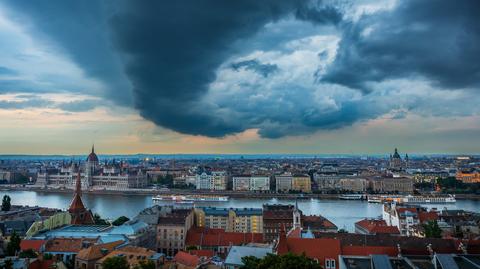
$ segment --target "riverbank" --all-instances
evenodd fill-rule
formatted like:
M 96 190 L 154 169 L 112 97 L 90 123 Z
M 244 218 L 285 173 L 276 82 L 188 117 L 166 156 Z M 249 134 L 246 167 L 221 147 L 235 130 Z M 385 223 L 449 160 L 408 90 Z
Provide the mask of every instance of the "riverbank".
M 250 192 L 228 191 L 211 191 L 207 190 L 175 189 L 164 190 L 154 189 L 130 189 L 128 190 L 83 190 L 82 193 L 108 195 L 122 195 L 129 196 L 133 195 L 144 196 L 152 196 L 160 194 L 192 195 L 217 195 L 228 196 L 232 198 L 248 199 L 313 199 L 317 199 L 334 200 L 339 199 L 339 194 L 316 194 L 312 193 L 306 194 L 295 194 L 287 193 L 283 194 L 275 193 L 262 193 Z M 4 185 L 0 187 L 0 191 L 32 191 L 42 193 L 72 193 L 73 190 L 69 189 L 41 188 L 30 185 L 20 186 L 22 185 Z M 456 200 L 471 200 L 480 201 L 480 195 L 474 194 L 456 194 Z

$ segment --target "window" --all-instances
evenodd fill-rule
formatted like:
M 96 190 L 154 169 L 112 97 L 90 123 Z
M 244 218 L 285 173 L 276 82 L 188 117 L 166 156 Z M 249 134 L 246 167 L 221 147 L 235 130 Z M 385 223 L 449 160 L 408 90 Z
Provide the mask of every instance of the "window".
M 336 263 L 335 259 L 325 259 L 325 268 L 328 269 L 335 269 L 336 267 Z

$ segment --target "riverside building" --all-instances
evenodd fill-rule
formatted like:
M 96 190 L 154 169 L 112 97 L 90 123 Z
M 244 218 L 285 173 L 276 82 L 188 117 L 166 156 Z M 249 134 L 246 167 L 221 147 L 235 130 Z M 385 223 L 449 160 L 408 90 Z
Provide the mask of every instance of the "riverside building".
M 145 188 L 148 184 L 146 173 L 140 169 L 131 169 L 115 162 L 101 165 L 92 145 L 92 150 L 86 160 L 84 168 L 74 163 L 62 167 L 51 171 L 43 171 L 38 173 L 37 178 L 36 185 L 43 188 L 56 188 L 75 189 L 76 175 L 80 173 L 82 189 L 101 190 L 125 190 L 133 188 Z

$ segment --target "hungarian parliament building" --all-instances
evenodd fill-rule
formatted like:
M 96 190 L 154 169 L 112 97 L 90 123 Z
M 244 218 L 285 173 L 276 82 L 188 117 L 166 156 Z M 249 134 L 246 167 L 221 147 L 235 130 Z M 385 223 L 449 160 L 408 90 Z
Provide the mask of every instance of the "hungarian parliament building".
M 125 190 L 135 188 L 145 188 L 148 184 L 148 179 L 146 174 L 142 169 L 123 167 L 121 163 L 114 163 L 101 165 L 92 145 L 92 150 L 87 158 L 83 170 L 80 164 L 72 163 L 63 166 L 59 169 L 55 169 L 50 171 L 43 171 L 38 174 L 36 184 L 39 187 L 46 188 L 75 189 L 76 179 L 80 174 L 81 182 L 81 188 L 87 190 Z

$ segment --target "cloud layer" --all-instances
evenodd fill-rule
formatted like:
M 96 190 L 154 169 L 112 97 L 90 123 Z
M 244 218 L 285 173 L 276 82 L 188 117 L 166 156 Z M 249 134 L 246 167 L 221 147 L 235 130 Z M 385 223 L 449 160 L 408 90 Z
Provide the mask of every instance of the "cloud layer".
M 343 5 L 317 0 L 269 0 L 217 1 L 213 0 L 145 1 L 89 1 L 73 2 L 53 0 L 46 3 L 7 0 L 0 9 L 0 36 L 11 43 L 0 44 L 0 56 L 5 60 L 0 67 L 0 93 L 20 93 L 67 92 L 92 96 L 81 100 L 56 102 L 46 101 L 37 96 L 28 99 L 0 101 L 0 109 L 51 107 L 74 113 L 92 110 L 96 107 L 115 104 L 136 109 L 141 116 L 157 125 L 183 134 L 219 137 L 255 130 L 261 137 L 270 138 L 312 134 L 321 130 L 337 129 L 383 117 L 393 120 L 401 120 L 411 115 L 448 117 L 478 115 L 480 71 L 480 4 L 474 0 L 451 1 L 447 0 L 399 0 L 390 5 L 374 1 L 353 1 Z M 10 23 L 4 23 L 1 19 L 9 17 Z

